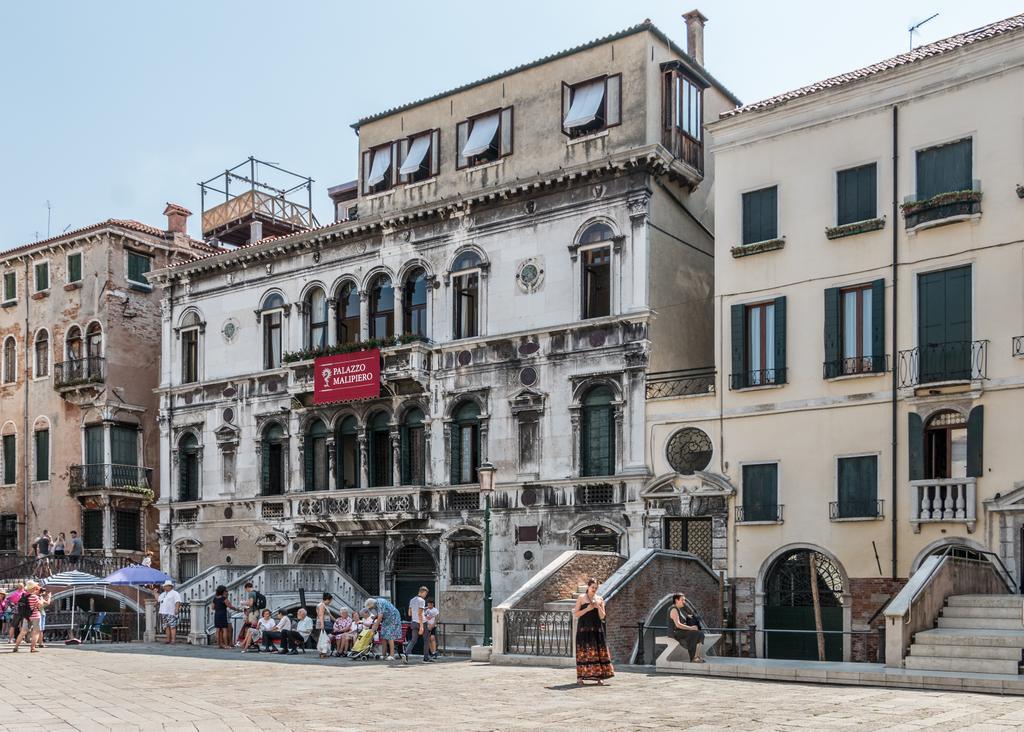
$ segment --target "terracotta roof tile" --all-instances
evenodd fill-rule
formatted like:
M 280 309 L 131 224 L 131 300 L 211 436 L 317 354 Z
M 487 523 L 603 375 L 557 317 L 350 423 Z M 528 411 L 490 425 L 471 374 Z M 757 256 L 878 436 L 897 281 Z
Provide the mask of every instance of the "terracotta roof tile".
M 994 23 L 916 48 L 910 51 L 859 69 L 842 74 L 781 94 L 756 102 L 750 103 L 722 113 L 720 118 L 727 118 L 746 113 L 771 109 L 792 100 L 800 98 L 822 91 L 842 86 L 894 69 L 957 50 L 975 43 L 1024 29 L 1024 13 Z

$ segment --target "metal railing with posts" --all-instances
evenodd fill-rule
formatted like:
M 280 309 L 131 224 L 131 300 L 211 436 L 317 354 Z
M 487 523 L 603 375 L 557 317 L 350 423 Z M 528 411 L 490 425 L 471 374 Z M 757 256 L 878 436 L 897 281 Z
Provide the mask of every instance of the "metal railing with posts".
M 775 368 L 773 369 L 755 370 L 736 373 L 730 375 L 730 389 L 737 390 L 765 386 L 781 385 L 787 382 L 787 368 Z
M 707 655 L 718 657 L 754 657 L 756 650 L 755 639 L 756 625 L 750 625 L 742 628 L 703 628 L 704 632 L 718 634 L 722 636 Z M 637 665 L 654 665 L 658 655 L 656 639 L 668 634 L 668 626 L 654 625 L 647 625 L 641 621 L 634 626 L 621 626 L 625 628 L 635 628 L 637 632 L 637 644 L 633 663 Z
M 152 469 L 133 465 L 107 464 L 90 464 L 86 465 L 71 465 L 69 471 L 69 488 L 73 491 L 89 490 L 99 488 L 111 488 L 115 489 L 149 491 L 151 481 Z
M 22 555 L 6 555 L 0 565 L 0 580 L 42 579 L 65 571 L 76 570 L 103 577 L 125 567 L 137 563 L 125 557 L 109 557 L 88 555 L 72 556 L 27 557 Z
M 783 513 L 784 505 L 780 504 L 754 504 L 747 506 L 739 505 L 735 507 L 736 513 L 736 523 L 742 523 L 768 522 L 779 523 L 783 522 Z
M 93 383 L 104 383 L 106 375 L 106 359 L 102 357 L 93 356 L 83 358 L 71 359 L 54 365 L 54 387 L 58 389 Z
M 858 518 L 883 518 L 883 500 L 868 499 L 870 500 L 854 500 L 834 501 L 829 503 L 829 514 L 830 520 L 836 520 Z
M 955 381 L 972 381 L 987 378 L 987 340 L 927 344 L 898 353 L 898 386 L 902 388 L 926 384 Z
M 818 661 L 816 640 L 819 635 L 823 636 L 826 642 L 826 652 L 831 645 L 833 654 L 838 650 L 839 658 L 825 659 L 832 661 L 843 661 L 843 644 L 846 636 L 850 636 L 851 642 L 849 662 L 858 663 L 885 663 L 885 627 L 881 626 L 877 628 L 851 631 L 800 629 L 780 629 L 758 628 L 756 632 L 761 638 L 760 658 L 790 658 L 800 660 Z M 783 649 L 780 653 L 776 644 L 775 649 L 780 655 L 773 656 L 769 655 L 772 649 L 770 638 L 777 644 L 784 643 Z M 798 644 L 802 652 L 794 652 L 794 644 Z M 872 638 L 877 639 L 875 643 L 870 642 Z
M 714 394 L 716 371 L 712 368 L 684 370 L 648 373 L 645 386 L 647 400 L 671 397 L 693 396 Z
M 838 378 L 844 376 L 884 373 L 890 370 L 890 360 L 888 355 L 879 355 L 862 357 L 844 358 L 832 361 L 823 362 L 823 375 L 825 379 Z
M 508 610 L 504 615 L 505 635 L 505 654 L 556 657 L 571 657 L 573 653 L 573 624 L 571 611 L 524 610 Z
M 441 622 L 437 624 L 438 648 L 439 652 L 446 655 L 456 652 L 468 652 L 471 647 L 482 642 L 484 627 L 483 623 Z

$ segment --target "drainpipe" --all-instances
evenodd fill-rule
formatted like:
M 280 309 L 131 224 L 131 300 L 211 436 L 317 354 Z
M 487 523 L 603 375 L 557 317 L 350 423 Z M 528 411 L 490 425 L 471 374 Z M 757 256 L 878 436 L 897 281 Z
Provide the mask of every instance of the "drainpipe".
M 898 376 L 898 339 L 897 335 L 898 321 L 898 170 L 898 108 L 895 104 L 892 109 L 892 203 L 891 207 L 892 251 L 891 259 L 892 295 L 891 341 L 893 358 L 891 384 L 891 502 L 890 513 L 892 554 L 891 573 L 893 581 L 898 578 L 898 558 L 897 554 L 898 538 L 897 509 L 898 487 L 897 467 L 898 425 L 898 403 L 897 398 Z
M 173 532 L 173 480 L 172 471 L 169 469 L 167 485 L 161 484 L 161 490 L 167 492 L 168 508 L 167 540 L 168 544 L 168 566 L 165 571 L 170 576 L 174 576 Z M 167 458 L 168 462 L 172 467 L 171 451 L 173 447 L 173 413 L 174 395 L 170 391 L 173 384 L 173 366 L 174 360 L 169 352 L 170 370 L 168 384 L 167 422 L 168 426 L 168 451 Z M 172 325 L 172 337 L 173 333 L 174 278 L 171 278 L 168 294 L 168 305 L 169 321 Z M 170 337 L 166 341 L 166 346 L 169 351 L 173 348 L 174 338 Z M 161 369 L 164 362 L 161 357 Z
M 26 557 L 30 552 L 29 508 L 30 464 L 29 411 L 29 390 L 32 379 L 32 359 L 34 352 L 34 345 L 29 331 L 30 283 L 30 276 L 29 257 L 24 257 L 24 275 L 23 300 L 25 304 L 24 334 L 26 367 L 23 394 L 23 436 L 24 449 L 23 492 L 24 542 Z

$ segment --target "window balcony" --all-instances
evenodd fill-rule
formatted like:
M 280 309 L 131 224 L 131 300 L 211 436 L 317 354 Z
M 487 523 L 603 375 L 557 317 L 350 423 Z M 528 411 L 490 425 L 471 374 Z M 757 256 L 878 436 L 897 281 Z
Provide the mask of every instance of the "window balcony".
M 982 194 L 979 181 L 974 181 L 973 190 L 953 191 L 939 194 L 920 201 L 909 199 L 904 202 L 901 207 L 905 220 L 906 229 L 911 230 L 947 224 L 968 219 L 981 213 L 981 204 Z
M 430 509 L 430 494 L 423 492 L 419 486 L 399 486 L 325 492 L 312 496 L 292 496 L 292 515 L 299 520 L 347 519 L 356 520 L 381 517 L 396 514 L 417 515 Z
M 770 369 L 739 372 L 730 375 L 730 389 L 736 390 L 784 385 L 786 383 L 787 373 L 787 368 Z
M 744 506 L 740 505 L 735 507 L 736 515 L 736 523 L 749 524 L 779 524 L 783 523 L 783 513 L 784 505 L 780 504 L 754 504 L 756 505 Z
M 429 343 L 426 339 L 402 343 L 382 349 L 382 376 L 385 381 L 396 382 L 404 381 L 419 383 L 424 389 L 428 387 L 431 368 L 431 348 Z
M 59 392 L 67 391 L 105 382 L 106 374 L 106 359 L 101 357 L 88 357 L 84 358 L 71 359 L 54 365 L 54 388 Z
M 898 386 L 901 388 L 948 382 L 968 382 L 986 379 L 988 340 L 979 340 L 929 344 L 915 348 L 899 352 L 898 363 Z
M 695 369 L 683 371 L 647 373 L 646 396 L 647 400 L 693 396 L 713 395 L 715 391 L 715 369 Z
M 823 375 L 825 379 L 834 379 L 843 377 L 886 373 L 891 369 L 889 355 L 879 355 L 862 357 L 845 358 L 834 361 L 827 361 L 823 363 Z
M 419 336 L 403 335 L 388 340 L 371 340 L 356 344 L 345 344 L 324 349 L 285 353 L 283 363 L 290 371 L 289 391 L 293 394 L 312 393 L 314 389 L 313 369 L 315 358 L 378 348 L 381 352 L 381 381 L 397 386 L 401 382 L 414 382 L 420 385 L 414 391 L 420 391 L 428 386 L 431 369 L 431 342 Z
M 969 532 L 973 532 L 976 522 L 976 478 L 934 478 L 930 479 L 910 481 L 910 521 L 913 525 L 915 532 L 919 532 L 921 523 L 958 523 L 965 524 Z
M 829 517 L 831 521 L 868 520 L 883 519 L 883 500 L 854 500 L 834 501 L 829 503 Z
M 71 465 L 69 471 L 69 494 L 79 498 L 91 495 L 112 494 L 138 498 L 145 502 L 151 502 L 155 496 L 151 487 L 152 468 L 114 464 L 90 464 L 86 465 Z

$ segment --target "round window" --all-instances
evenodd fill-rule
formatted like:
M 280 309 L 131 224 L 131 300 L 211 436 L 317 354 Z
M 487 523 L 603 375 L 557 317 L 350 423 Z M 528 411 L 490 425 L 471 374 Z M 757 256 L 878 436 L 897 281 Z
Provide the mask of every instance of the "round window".
M 667 459 L 672 468 L 679 473 L 686 475 L 692 474 L 696 471 L 706 469 L 711 461 L 713 450 L 712 442 L 707 434 L 698 428 L 688 427 L 680 430 L 673 434 L 667 443 L 666 452 Z

